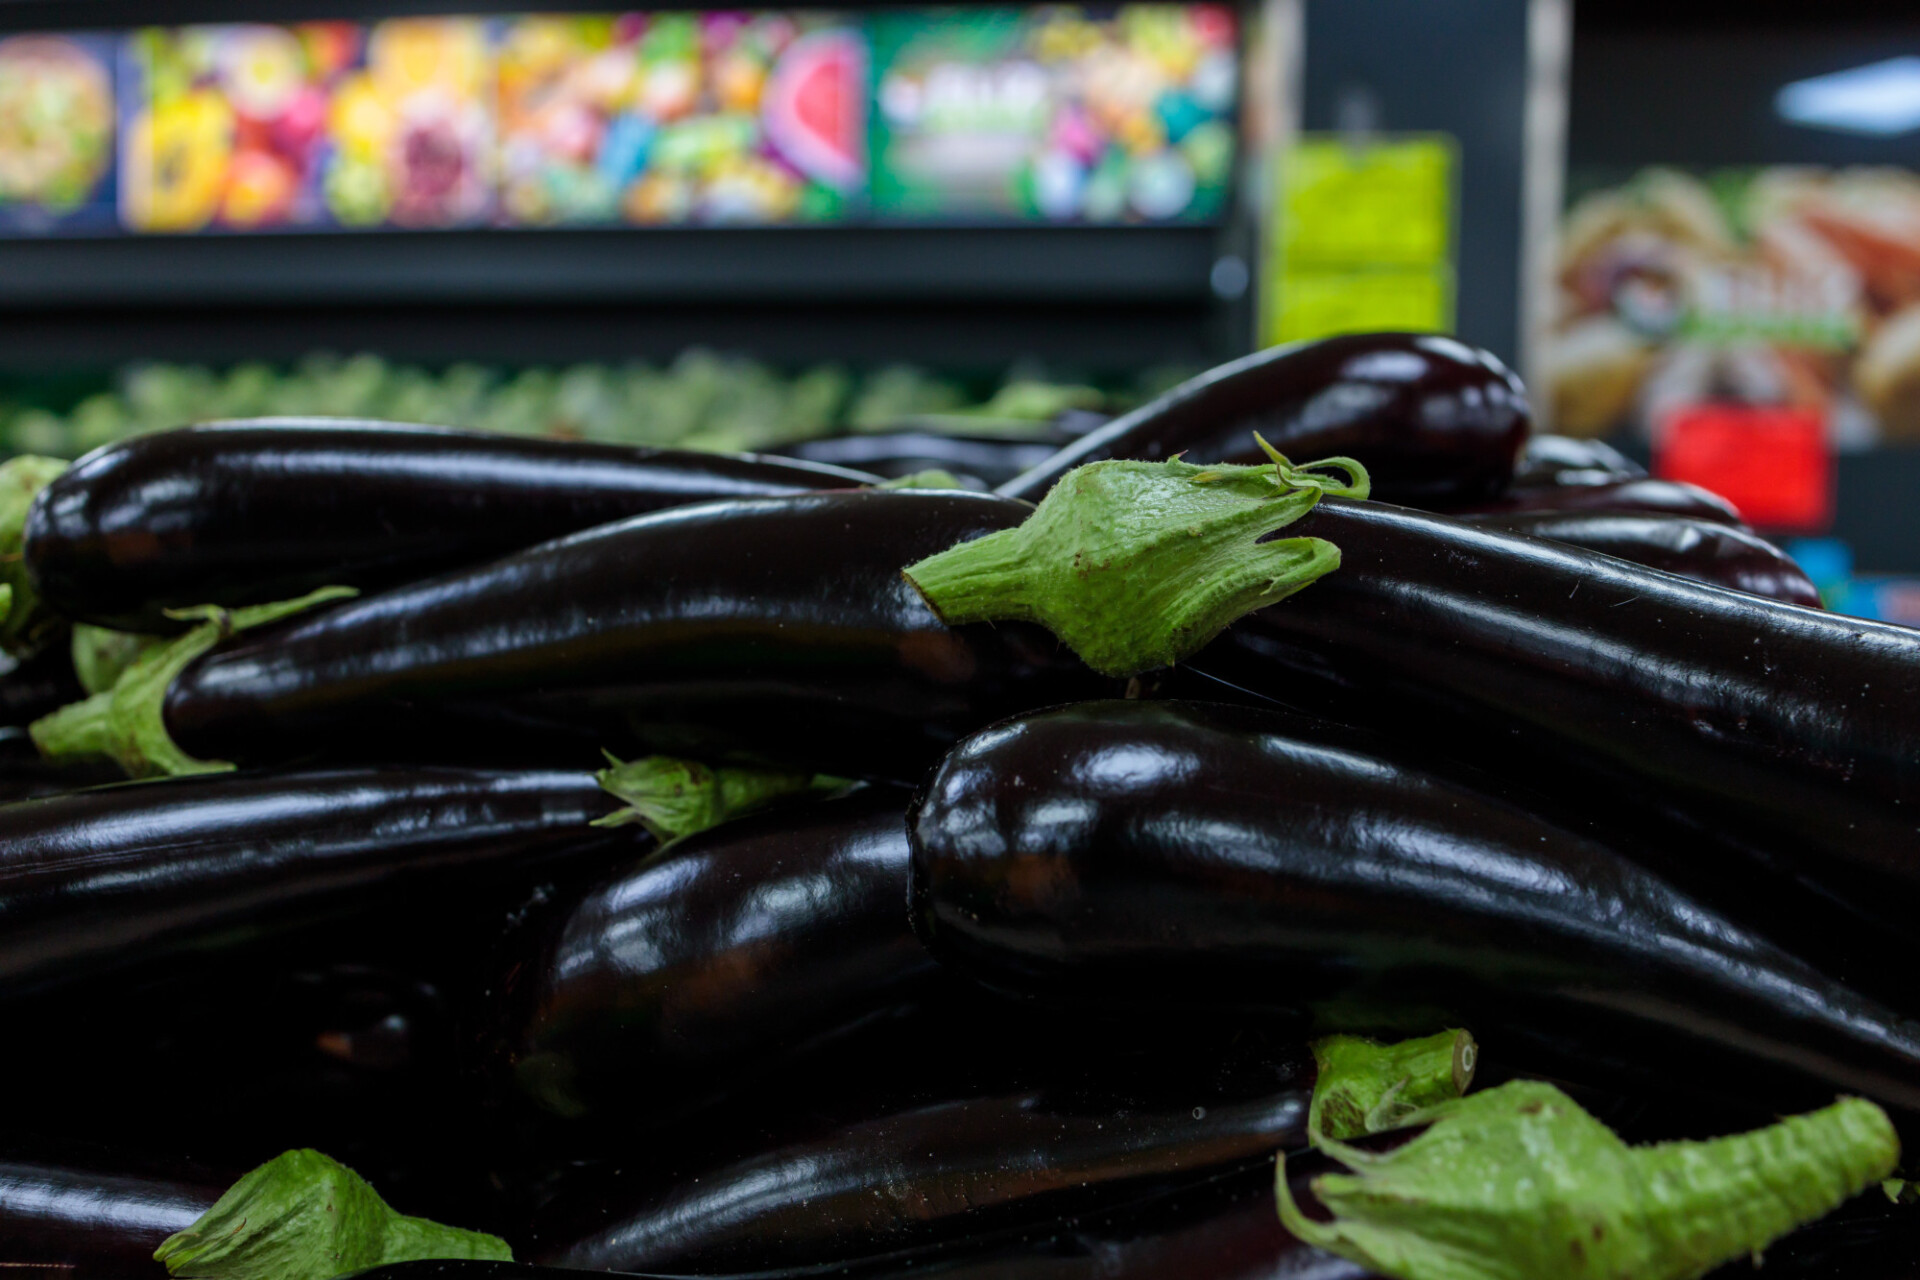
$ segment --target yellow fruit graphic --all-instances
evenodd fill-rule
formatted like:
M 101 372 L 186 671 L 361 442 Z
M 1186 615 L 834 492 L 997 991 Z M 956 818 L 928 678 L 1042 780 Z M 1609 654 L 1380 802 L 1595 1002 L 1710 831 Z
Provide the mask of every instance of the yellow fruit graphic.
M 206 226 L 220 206 L 235 126 L 231 110 L 217 91 L 202 89 L 154 106 L 136 116 L 126 138 L 128 179 L 123 196 L 127 221 L 138 229 L 160 232 L 191 231 Z

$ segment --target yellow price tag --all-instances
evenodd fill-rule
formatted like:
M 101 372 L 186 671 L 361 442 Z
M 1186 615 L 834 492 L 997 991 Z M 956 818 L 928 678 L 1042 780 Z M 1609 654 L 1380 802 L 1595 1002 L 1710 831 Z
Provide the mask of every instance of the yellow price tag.
M 1453 187 L 1457 145 L 1446 135 L 1394 135 L 1357 144 L 1341 137 L 1318 135 L 1301 138 L 1283 153 L 1275 170 L 1277 185 L 1263 311 L 1264 338 L 1269 344 L 1373 329 L 1448 331 L 1453 322 Z

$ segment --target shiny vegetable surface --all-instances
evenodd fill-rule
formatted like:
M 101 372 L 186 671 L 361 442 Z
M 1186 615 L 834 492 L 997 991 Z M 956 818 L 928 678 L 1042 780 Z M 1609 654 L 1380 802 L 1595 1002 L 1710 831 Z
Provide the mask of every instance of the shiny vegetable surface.
M 1482 502 L 1444 506 L 1451 513 L 1502 513 L 1538 511 L 1636 513 L 1700 519 L 1735 525 L 1742 523 L 1738 511 L 1722 497 L 1698 486 L 1676 481 L 1647 478 L 1603 478 L 1591 483 L 1552 483 L 1516 484 L 1500 497 Z
M 1487 795 L 1374 755 L 1370 738 L 1307 717 L 1202 703 L 1080 704 L 998 726 L 961 743 L 929 782 L 912 820 L 914 925 L 939 961 L 999 989 L 1058 1002 L 1139 1008 L 1307 1009 L 1364 1026 L 1404 1008 L 1443 1010 L 1487 1040 L 1554 1029 L 1614 1053 L 1625 1046 L 1677 1076 L 1732 1064 L 1730 1091 L 1767 1077 L 1823 1101 L 1840 1088 L 1909 1112 L 1920 1110 L 1920 1027 L 1841 987 L 1615 852 Z
M 1656 852 L 1682 862 L 1697 839 L 1737 841 L 1804 882 L 1900 929 L 1911 928 L 1894 888 L 1920 890 L 1920 632 L 1770 601 L 1685 580 L 1582 550 L 1392 507 L 1329 499 L 1285 532 L 1320 535 L 1341 547 L 1343 566 L 1294 598 L 1243 618 L 1193 660 L 1194 669 L 1281 700 L 1332 705 L 1445 755 L 1476 760 L 1491 771 L 1527 778 L 1545 791 L 1615 785 L 1622 804 L 1649 804 L 1698 832 Z
M 185 670 L 165 696 L 164 721 L 180 747 L 201 758 L 249 761 L 317 747 L 344 757 L 374 749 L 381 732 L 414 733 L 443 716 L 469 716 L 475 732 L 513 738 L 541 726 L 579 735 L 587 752 L 631 742 L 680 755 L 764 754 L 822 772 L 912 779 L 955 738 L 999 716 L 1108 689 L 1043 629 L 1028 625 L 943 627 L 899 570 L 923 555 L 1023 521 L 1030 508 L 1006 498 L 957 492 L 863 491 L 685 507 L 602 527 L 482 566 L 352 601 L 214 652 Z
M 1528 439 L 1515 470 L 1513 484 L 1521 486 L 1543 483 L 1591 482 L 1604 475 L 1626 478 L 1644 477 L 1646 469 L 1603 441 L 1550 434 L 1536 434 Z
M 1014 1222 L 1044 1220 L 1128 1190 L 1264 1156 L 1303 1139 L 1306 1096 L 1300 1089 L 1249 1099 L 1218 1099 L 1197 1091 L 1158 1107 L 1088 1108 L 1033 1090 L 1008 1095 L 972 1098 L 889 1115 L 682 1180 L 630 1205 L 605 1205 L 589 1232 L 565 1243 L 536 1245 L 536 1259 L 576 1268 L 725 1274 L 850 1261 L 965 1237 Z
M 868 475 L 790 460 L 567 441 L 386 423 L 327 419 L 260 419 L 211 424 L 140 436 L 89 453 L 41 492 L 27 519 L 25 553 L 29 570 L 49 604 L 68 618 L 132 630 L 176 630 L 163 610 L 206 604 L 235 606 L 287 599 L 328 583 L 374 589 L 483 561 L 569 533 L 661 508 L 729 498 L 758 498 L 872 483 Z
M 592 828 L 588 823 L 620 807 L 587 773 L 418 768 L 225 775 L 108 787 L 0 806 L 0 988 L 12 992 L 215 942 L 230 942 L 297 919 L 342 910 L 365 914 L 397 896 L 437 886 L 443 899 L 512 869 L 647 843 L 645 835 Z
M 0 1157 L 0 1274 L 15 1265 L 33 1263 L 66 1264 L 71 1270 L 58 1273 L 76 1280 L 125 1280 L 129 1277 L 165 1275 L 151 1255 L 163 1239 L 192 1222 L 219 1198 L 221 1187 L 186 1181 L 107 1173 Z
M 1003 494 L 1038 501 L 1069 469 L 1108 458 L 1160 461 L 1183 453 L 1194 464 L 1266 462 L 1252 435 L 1257 431 L 1284 454 L 1299 460 L 1332 456 L 1354 457 L 1367 466 L 1378 498 L 1414 503 L 1469 502 L 1490 498 L 1506 488 L 1531 422 L 1524 392 L 1516 376 L 1489 353 L 1438 335 L 1390 334 L 1353 335 L 1268 349 L 1210 370 L 1098 429 L 999 488 Z
M 780 1051 L 841 1034 L 920 993 L 933 976 L 933 964 L 912 935 L 906 918 L 907 854 L 903 792 L 875 789 L 793 811 L 751 817 L 695 835 L 610 873 L 583 895 L 555 907 L 516 945 L 499 986 L 501 1052 L 519 1087 L 548 1110 L 566 1116 L 672 1112 L 704 1097 L 732 1077 L 764 1067 Z
M 1699 581 L 1810 608 L 1822 607 L 1818 590 L 1800 567 L 1774 544 L 1744 528 L 1701 519 L 1608 512 L 1536 511 L 1458 517 L 1479 527 L 1548 540 L 1595 551 Z

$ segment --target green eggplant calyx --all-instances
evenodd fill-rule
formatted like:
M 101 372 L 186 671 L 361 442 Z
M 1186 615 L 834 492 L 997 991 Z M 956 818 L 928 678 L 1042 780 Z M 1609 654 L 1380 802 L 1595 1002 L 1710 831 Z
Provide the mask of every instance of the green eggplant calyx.
M 30 657 L 56 638 L 64 620 L 45 607 L 26 569 L 24 558 L 24 530 L 29 510 L 37 494 L 69 465 L 63 460 L 33 455 L 20 455 L 0 464 L 0 584 L 12 588 L 5 604 L 0 606 L 0 648 L 18 657 Z
M 1749 1133 L 1709 1140 L 1632 1148 L 1551 1084 L 1516 1081 L 1420 1112 L 1413 1120 L 1428 1127 L 1411 1141 L 1386 1153 L 1367 1152 L 1327 1139 L 1316 1144 L 1353 1172 L 1317 1176 L 1310 1190 L 1331 1217 L 1317 1221 L 1303 1213 L 1288 1188 L 1283 1156 L 1276 1183 L 1280 1217 L 1296 1237 L 1400 1280 L 1537 1280 L 1542 1277 L 1633 1277 L 1637 1280 L 1692 1280 L 1733 1259 L 1753 1255 L 1795 1227 L 1822 1216 L 1893 1171 L 1899 1157 L 1899 1141 L 1884 1111 L 1857 1097 Z
M 1361 1037 L 1337 1035 L 1314 1041 L 1311 1047 L 1318 1070 L 1308 1116 L 1308 1134 L 1310 1142 L 1355 1138 L 1396 1128 L 1433 1106 L 1462 1097 L 1471 1083 L 1477 1061 L 1477 1046 L 1471 1034 L 1463 1030 L 1449 1030 L 1428 1037 L 1383 1045 Z
M 954 546 L 907 567 L 904 575 L 948 626 L 1008 619 L 1042 623 L 1094 670 L 1125 678 L 1175 664 L 1197 651 L 1235 619 L 1299 591 L 1340 565 L 1340 551 L 1330 542 L 1312 536 L 1269 540 L 1265 537 L 1305 516 L 1324 495 L 1364 499 L 1371 488 L 1364 466 L 1342 457 L 1296 467 L 1262 441 L 1273 461 L 1267 464 L 1198 466 L 1176 459 L 1168 462 L 1102 461 L 1076 468 L 1061 479 L 1021 525 Z M 1345 481 L 1320 473 L 1329 468 L 1346 471 Z
M 914 490 L 956 490 L 966 488 L 950 471 L 935 468 L 918 471 L 883 481 L 871 487 L 881 489 Z
M 593 825 L 608 827 L 639 823 L 663 843 L 690 835 L 747 813 L 806 796 L 827 794 L 850 785 L 848 780 L 801 772 L 737 767 L 710 767 L 695 761 L 655 755 L 626 763 L 603 751 L 611 766 L 595 775 L 602 788 L 629 806 L 594 821 Z
M 146 649 L 121 672 L 111 688 L 48 714 L 29 726 L 30 734 L 44 758 L 58 760 L 103 756 L 113 759 L 133 778 L 185 775 L 233 770 L 231 762 L 200 760 L 186 753 L 172 740 L 164 721 L 164 701 L 175 678 L 198 658 L 237 633 L 271 623 L 321 604 L 359 594 L 351 587 L 329 585 L 292 600 L 230 609 L 210 605 L 168 611 L 169 616 L 200 623 L 181 635 Z
M 357 1173 L 315 1150 L 291 1150 L 246 1174 L 192 1225 L 166 1239 L 152 1255 L 174 1276 L 202 1280 L 327 1280 L 366 1268 L 409 1261 L 452 1259 L 512 1261 L 510 1247 L 497 1237 L 398 1214 Z
M 71 657 L 75 673 L 83 689 L 90 695 L 105 692 L 113 687 L 121 674 L 144 653 L 168 642 L 162 637 L 114 630 L 90 624 L 77 623 L 72 626 Z

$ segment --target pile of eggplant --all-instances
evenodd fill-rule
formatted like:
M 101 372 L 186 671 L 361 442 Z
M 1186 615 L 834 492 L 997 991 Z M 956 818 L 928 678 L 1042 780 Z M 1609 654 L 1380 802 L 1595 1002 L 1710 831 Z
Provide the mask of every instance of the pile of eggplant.
M 8 1122 L 0 1131 L 0 1262 L 67 1277 L 166 1277 L 154 1251 L 207 1214 L 234 1179 L 283 1152 L 314 1148 L 353 1168 L 402 1212 L 501 1236 L 517 1261 L 404 1261 L 369 1276 L 527 1279 L 572 1269 L 703 1277 L 1339 1277 L 1383 1274 L 1288 1232 L 1275 1208 L 1275 1174 L 1309 1202 L 1316 1037 L 1472 1031 L 1481 1082 L 1549 1081 L 1630 1141 L 1708 1138 L 1854 1096 L 1920 1136 L 1920 999 L 1909 976 L 1920 893 L 1920 632 L 1826 614 L 1804 573 L 1712 493 L 1651 477 L 1606 446 L 1532 434 L 1523 388 L 1493 356 L 1441 337 L 1382 333 L 1274 349 L 1218 368 L 1042 457 L 992 492 L 902 482 L 802 459 L 711 455 L 360 421 L 260 420 L 196 425 L 110 444 L 27 488 L 4 566 L 13 667 L 0 682 L 0 985 Z M 1337 545 L 1341 566 L 1297 595 L 1244 616 L 1183 663 L 1127 678 L 1099 673 L 1035 621 L 944 624 L 902 569 L 1021 522 L 1073 468 L 1106 459 L 1264 464 L 1256 434 L 1291 458 L 1350 457 L 1372 476 L 1371 500 L 1323 499 L 1290 529 Z M 1766 1275 L 1894 1280 L 1920 1266 L 1920 1213 L 1889 1183 L 1769 1248 Z M 607 761 L 670 759 L 729 800 L 685 828 L 634 820 Z

